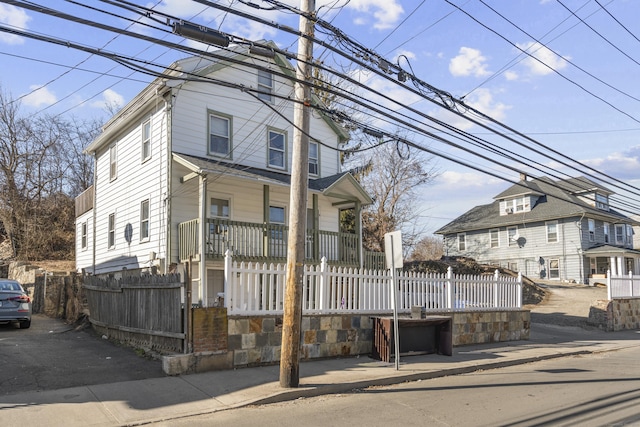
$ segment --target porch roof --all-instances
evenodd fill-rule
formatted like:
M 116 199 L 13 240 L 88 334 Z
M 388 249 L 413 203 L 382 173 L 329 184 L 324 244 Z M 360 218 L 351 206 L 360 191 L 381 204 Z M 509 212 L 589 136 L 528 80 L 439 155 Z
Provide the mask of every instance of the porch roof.
M 223 174 L 241 179 L 259 181 L 289 187 L 291 183 L 291 176 L 288 174 L 205 158 L 174 152 L 173 159 L 196 174 Z M 308 180 L 308 189 L 324 194 L 327 197 L 339 200 L 338 204 L 359 202 L 364 205 L 371 204 L 373 200 L 348 171 L 322 178 Z
M 618 247 L 610 245 L 601 245 L 589 249 L 584 251 L 583 254 L 586 256 L 630 256 L 636 258 L 640 258 L 640 251 L 638 250 L 628 248 Z

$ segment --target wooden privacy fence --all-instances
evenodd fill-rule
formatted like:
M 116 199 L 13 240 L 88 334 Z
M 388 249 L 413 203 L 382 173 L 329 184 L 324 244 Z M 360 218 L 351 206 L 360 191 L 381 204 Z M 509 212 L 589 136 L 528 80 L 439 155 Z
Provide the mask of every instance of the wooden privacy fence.
M 628 275 L 612 276 L 609 270 L 607 273 L 607 283 L 608 299 L 610 300 L 618 298 L 627 298 L 640 297 L 640 275 L 634 275 L 630 272 Z
M 454 275 L 450 267 L 446 274 L 401 272 L 397 278 L 398 312 L 410 312 L 413 306 L 420 306 L 430 312 L 489 310 L 516 310 L 522 308 L 522 277 L 499 276 L 497 269 L 494 275 Z M 308 265 L 304 266 L 303 313 L 383 313 L 392 311 L 391 298 L 392 278 L 389 270 L 365 270 L 329 265 L 324 258 L 320 265 Z M 279 314 L 283 313 L 285 277 L 285 264 L 278 264 L 234 262 L 228 253 L 225 260 L 225 305 L 230 315 L 242 315 Z
M 146 275 L 125 277 L 121 279 L 104 279 L 92 276 L 84 276 L 84 287 L 90 312 L 90 322 L 99 330 L 111 337 L 140 346 L 160 351 L 178 352 L 183 350 L 185 338 L 182 305 L 183 286 L 179 275 Z

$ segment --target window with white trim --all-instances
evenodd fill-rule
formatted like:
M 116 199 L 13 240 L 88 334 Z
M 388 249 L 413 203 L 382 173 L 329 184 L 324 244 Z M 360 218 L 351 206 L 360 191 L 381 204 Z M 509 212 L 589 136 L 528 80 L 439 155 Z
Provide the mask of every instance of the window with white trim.
M 285 169 L 286 161 L 286 133 L 270 130 L 268 132 L 268 166 L 280 169 Z
M 261 99 L 270 103 L 274 102 L 273 92 L 274 86 L 273 76 L 271 72 L 260 70 L 258 70 L 258 90 L 261 91 L 257 94 L 259 99 Z
M 588 219 L 588 225 L 589 241 L 591 242 L 595 242 L 595 220 L 593 219 Z
M 140 211 L 140 237 L 141 241 L 145 241 L 149 239 L 150 235 L 149 222 L 150 213 L 149 208 L 149 199 L 148 199 L 141 202 Z
M 81 247 L 82 249 L 86 249 L 88 244 L 87 240 L 88 229 L 88 225 L 87 221 L 86 221 L 81 224 Z
M 518 246 L 517 238 L 518 232 L 518 228 L 516 227 L 508 227 L 507 229 L 508 245 L 511 246 Z
M 626 243 L 627 245 L 631 245 L 633 241 L 633 229 L 631 225 L 629 224 L 626 225 L 627 234 Z M 628 270 L 631 271 L 633 270 Z
M 492 229 L 494 230 L 490 230 L 490 247 L 493 248 L 497 248 L 500 246 L 499 237 L 499 229 Z
M 108 248 L 111 249 L 115 247 L 115 213 L 113 213 L 108 215 Z
M 309 175 L 318 175 L 319 168 L 318 157 L 319 150 L 318 143 L 314 142 L 309 142 Z
M 211 198 L 210 213 L 210 217 L 223 218 L 229 218 L 230 216 L 229 203 L 229 199 Z
M 231 127 L 232 123 L 230 117 L 226 117 L 218 114 L 209 113 L 209 130 L 208 153 L 212 155 L 221 156 L 229 156 L 231 152 Z
M 615 243 L 619 245 L 623 245 L 625 240 L 625 225 L 623 224 L 616 224 L 615 227 Z
M 458 250 L 461 251 L 465 251 L 466 249 L 466 235 L 465 233 L 461 233 L 457 235 L 458 245 Z
M 609 235 L 610 233 L 610 224 L 606 222 L 603 224 L 604 240 L 605 243 L 609 243 L 610 241 Z
M 550 222 L 546 222 L 546 227 L 547 243 L 554 243 L 558 242 L 558 221 L 548 221 Z
M 110 180 L 115 180 L 117 177 L 117 148 L 116 144 L 113 144 L 109 149 L 109 153 L 110 167 L 109 172 Z
M 559 265 L 559 259 L 550 259 L 549 262 L 549 279 L 558 279 L 560 278 Z
M 595 204 L 598 209 L 604 210 L 608 211 L 609 209 L 608 197 L 605 195 L 596 193 L 595 198 Z
M 269 223 L 279 225 L 285 225 L 285 208 L 277 206 L 269 206 Z M 274 227 L 271 231 L 271 238 L 281 240 L 284 238 L 284 227 Z
M 150 119 L 145 121 L 142 125 L 141 134 L 142 132 L 142 160 L 143 162 L 147 160 L 151 157 L 151 123 Z

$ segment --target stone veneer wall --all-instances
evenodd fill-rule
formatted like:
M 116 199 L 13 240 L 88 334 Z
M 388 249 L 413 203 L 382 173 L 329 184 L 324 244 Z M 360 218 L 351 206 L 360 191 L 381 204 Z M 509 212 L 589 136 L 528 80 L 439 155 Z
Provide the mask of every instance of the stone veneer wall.
M 603 300 L 595 301 L 591 306 L 587 323 L 591 325 L 596 326 L 607 331 L 614 331 L 640 329 L 640 298 L 623 298 L 625 299 Z
M 275 364 L 280 361 L 282 326 L 282 316 L 231 316 L 226 319 L 227 329 L 221 316 L 226 316 L 226 309 L 194 309 L 193 339 L 195 352 L 191 354 L 168 356 L 163 359 L 163 370 L 170 375 L 261 365 Z M 371 317 L 375 314 L 359 315 L 305 315 L 302 320 L 301 359 L 308 360 L 320 358 L 343 357 L 371 354 L 373 334 Z M 437 313 L 453 317 L 453 346 L 529 339 L 530 329 L 530 312 L 526 310 L 504 312 L 496 311 Z

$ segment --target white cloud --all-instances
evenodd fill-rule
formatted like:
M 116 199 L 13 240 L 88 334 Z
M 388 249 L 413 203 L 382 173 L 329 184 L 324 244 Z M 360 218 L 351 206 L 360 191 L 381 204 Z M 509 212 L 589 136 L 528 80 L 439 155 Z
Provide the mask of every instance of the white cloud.
M 506 111 L 512 108 L 505 104 L 495 101 L 492 93 L 489 89 L 483 88 L 478 88 L 465 98 L 465 103 L 483 113 L 499 121 L 503 121 L 506 116 Z M 440 109 L 430 114 L 433 116 L 449 124 L 462 130 L 467 131 L 473 128 L 474 124 L 470 121 L 445 109 Z M 474 119 L 479 120 L 478 116 L 473 116 Z
M 22 102 L 26 105 L 38 108 L 45 106 L 51 105 L 57 101 L 57 97 L 45 87 L 40 85 L 31 85 L 30 88 L 32 92 L 22 98 Z
M 518 80 L 519 76 L 518 73 L 517 73 L 513 71 L 509 70 L 504 72 L 504 77 L 509 81 L 513 81 Z
M 415 53 L 411 51 L 403 50 L 398 52 L 394 58 L 394 62 L 398 62 L 399 57 L 404 56 L 408 59 L 411 60 L 415 60 L 417 57 Z M 402 61 L 405 61 L 404 57 Z
M 584 163 L 601 171 L 606 174 L 615 176 L 620 179 L 630 180 L 633 179 L 640 179 L 640 145 L 627 148 L 624 152 L 614 152 L 604 157 L 593 159 L 583 160 Z
M 459 55 L 451 59 L 449 66 L 449 70 L 453 76 L 471 76 L 480 77 L 492 74 L 487 69 L 486 58 L 482 55 L 480 50 L 467 47 L 461 47 L 459 51 Z
M 391 28 L 397 23 L 404 11 L 400 3 L 396 0 L 352 0 L 344 6 L 347 8 L 353 9 L 357 12 L 373 15 L 374 21 L 373 28 L 380 30 Z M 367 21 L 363 16 L 359 16 L 356 20 L 356 25 L 364 25 Z
M 23 29 L 27 29 L 27 24 L 32 18 L 26 14 L 25 10 L 16 7 L 11 5 L 0 4 L 0 23 L 6 24 L 12 27 Z M 0 35 L 0 42 L 13 45 L 24 43 L 24 39 L 19 36 L 2 32 Z
M 95 108 L 106 109 L 113 108 L 118 109 L 122 108 L 125 104 L 123 96 L 111 89 L 106 89 L 102 94 L 102 99 L 96 101 L 90 104 Z
M 545 46 L 535 42 L 528 42 L 524 43 L 517 43 L 516 45 L 522 50 L 526 51 L 536 59 L 529 56 L 522 62 L 533 75 L 545 75 L 553 73 L 556 70 L 560 70 L 566 67 L 568 63 L 567 60 L 572 58 L 568 56 L 562 57 L 557 55 Z

